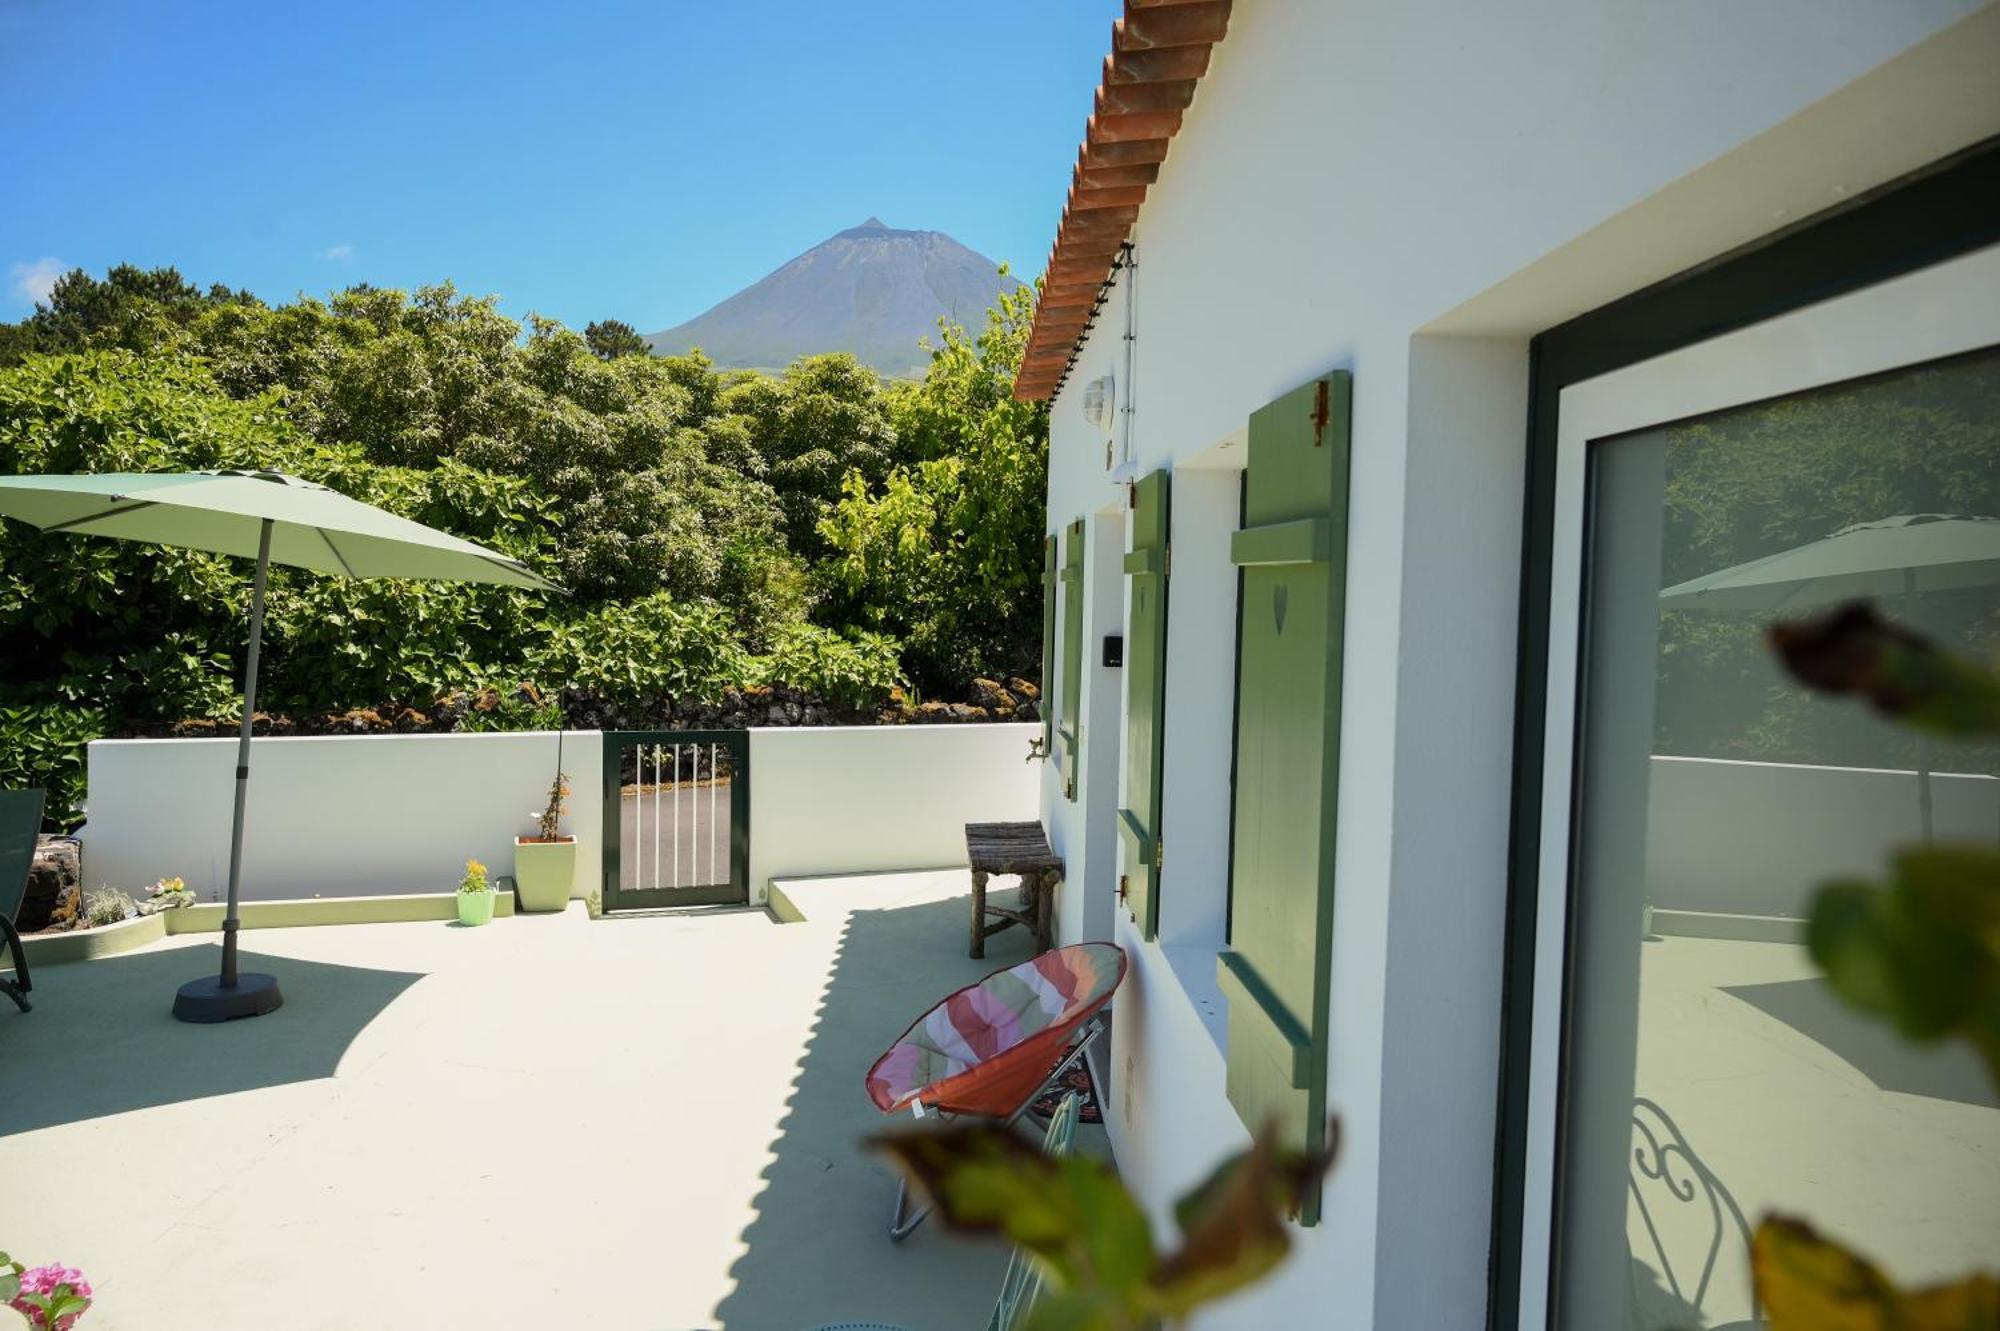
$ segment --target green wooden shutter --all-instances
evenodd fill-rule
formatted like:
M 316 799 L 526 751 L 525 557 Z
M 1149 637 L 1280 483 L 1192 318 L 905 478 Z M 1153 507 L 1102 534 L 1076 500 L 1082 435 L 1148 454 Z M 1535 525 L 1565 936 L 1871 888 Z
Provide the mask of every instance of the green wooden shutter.
M 1228 1004 L 1227 1090 L 1231 1103 L 1251 1129 L 1273 1121 L 1286 1144 L 1313 1151 L 1323 1145 L 1327 1112 L 1328 1031 L 1345 582 L 1351 376 L 1340 371 L 1286 394 L 1250 418 L 1245 526 L 1232 538 L 1232 561 L 1243 569 L 1230 949 L 1219 956 L 1220 979 Z M 1301 1222 L 1316 1223 L 1320 1201 L 1316 1186 L 1306 1200 Z
M 1160 469 L 1138 481 L 1132 493 L 1132 548 L 1123 563 L 1132 583 L 1125 653 L 1127 696 L 1126 731 L 1126 805 L 1119 812 L 1119 824 L 1125 847 L 1125 904 L 1147 940 L 1156 937 L 1158 918 L 1158 873 L 1164 859 L 1161 820 L 1162 741 L 1164 732 L 1170 476 Z
M 1057 751 L 1065 781 L 1065 798 L 1075 801 L 1078 790 L 1078 767 L 1080 760 L 1080 699 L 1083 660 L 1084 550 L 1084 522 L 1080 518 L 1067 526 L 1063 566 L 1061 575 L 1063 598 L 1063 665 L 1057 745 Z
M 1057 537 L 1050 535 L 1045 538 L 1044 566 L 1042 578 L 1044 590 L 1042 617 L 1042 646 L 1038 709 L 1041 720 L 1041 753 L 1049 754 L 1054 725 L 1055 669 L 1054 665 L 1057 627 Z

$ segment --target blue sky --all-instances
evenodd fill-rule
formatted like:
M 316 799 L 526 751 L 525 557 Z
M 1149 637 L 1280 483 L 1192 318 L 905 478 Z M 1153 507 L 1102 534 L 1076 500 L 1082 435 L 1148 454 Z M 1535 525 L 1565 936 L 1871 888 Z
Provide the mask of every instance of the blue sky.
M 874 0 L 738 0 L 623 4 L 526 0 L 451 5 L 385 0 L 319 6 L 202 0 L 0 0 L 0 121 L 10 128 L 0 174 L 0 320 L 21 318 L 52 271 L 128 263 L 177 266 L 190 280 L 247 287 L 270 302 L 362 281 L 404 287 L 450 278 L 469 291 L 498 294 L 512 315 L 535 310 L 575 325 L 611 316 L 650 332 L 687 319 L 837 230 L 876 214 L 892 226 L 938 229 L 1031 277 L 1049 248 L 1117 0 Z

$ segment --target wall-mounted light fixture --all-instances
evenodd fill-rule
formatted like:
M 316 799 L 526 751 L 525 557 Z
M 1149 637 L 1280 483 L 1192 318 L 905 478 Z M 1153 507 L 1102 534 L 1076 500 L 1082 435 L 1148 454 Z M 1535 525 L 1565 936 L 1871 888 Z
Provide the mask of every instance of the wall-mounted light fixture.
M 1086 421 L 1094 428 L 1107 432 L 1111 430 L 1115 413 L 1115 383 L 1112 375 L 1106 374 L 1088 382 L 1084 387 L 1081 398 L 1081 408 Z

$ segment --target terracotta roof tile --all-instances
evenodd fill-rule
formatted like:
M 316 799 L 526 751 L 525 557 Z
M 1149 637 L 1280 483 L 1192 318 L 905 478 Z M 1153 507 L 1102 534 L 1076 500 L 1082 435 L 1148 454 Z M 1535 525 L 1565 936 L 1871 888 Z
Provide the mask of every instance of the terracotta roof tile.
M 1100 86 L 1095 95 L 1094 107 L 1097 114 L 1124 114 L 1166 110 L 1177 111 L 1185 108 L 1192 102 L 1197 80 L 1188 79 L 1110 84 Z
M 1114 22 L 1114 49 L 1129 51 L 1212 44 L 1221 40 L 1226 34 L 1231 5 L 1228 0 L 1195 0 L 1191 3 L 1155 5 L 1135 4 L 1128 1 L 1124 17 Z
M 1166 155 L 1166 140 L 1117 143 L 1086 139 L 1082 149 L 1085 162 L 1091 165 L 1125 165 L 1164 162 Z
M 1121 166 L 1092 166 L 1082 161 L 1081 156 L 1074 177 L 1088 189 L 1122 185 L 1149 185 L 1157 179 L 1160 164 L 1155 163 Z
M 1144 185 L 1097 187 L 1086 182 L 1079 182 L 1081 188 L 1073 187 L 1068 199 L 1068 208 L 1073 211 L 1091 211 L 1135 206 L 1143 203 L 1148 187 Z
M 1114 51 L 1105 57 L 1103 83 L 1109 85 L 1163 81 L 1198 80 L 1207 70 L 1211 48 L 1205 45 L 1144 50 Z
M 1112 44 L 1074 168 L 1063 217 L 1045 267 L 1038 307 L 1015 385 L 1015 397 L 1033 401 L 1053 395 L 1066 379 L 1079 340 L 1096 317 L 1146 195 L 1208 67 L 1211 47 L 1226 35 L 1232 0 L 1126 0 L 1123 16 L 1113 23 Z

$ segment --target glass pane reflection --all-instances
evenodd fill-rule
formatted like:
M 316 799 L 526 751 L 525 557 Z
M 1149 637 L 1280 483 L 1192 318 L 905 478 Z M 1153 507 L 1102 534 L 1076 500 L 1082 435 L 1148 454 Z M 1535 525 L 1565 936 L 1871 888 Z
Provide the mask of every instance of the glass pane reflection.
M 1754 1326 L 1744 1240 L 1766 1210 L 1801 1214 L 1879 1261 L 1897 1281 L 1926 1282 L 1991 1262 L 2000 1238 L 2000 1097 L 1961 1046 L 1916 1049 L 1842 1006 L 1816 976 L 1799 938 L 1814 886 L 1834 874 L 1876 874 L 1893 848 L 1927 838 L 2000 842 L 2000 746 L 1923 742 L 1852 704 L 1811 697 L 1784 680 L 1763 643 L 1767 624 L 1867 594 L 1889 615 L 1972 655 L 2000 659 L 2000 352 L 1981 353 L 1594 443 L 1589 476 L 1590 565 L 1581 727 L 1559 1304 L 1566 1328 Z

